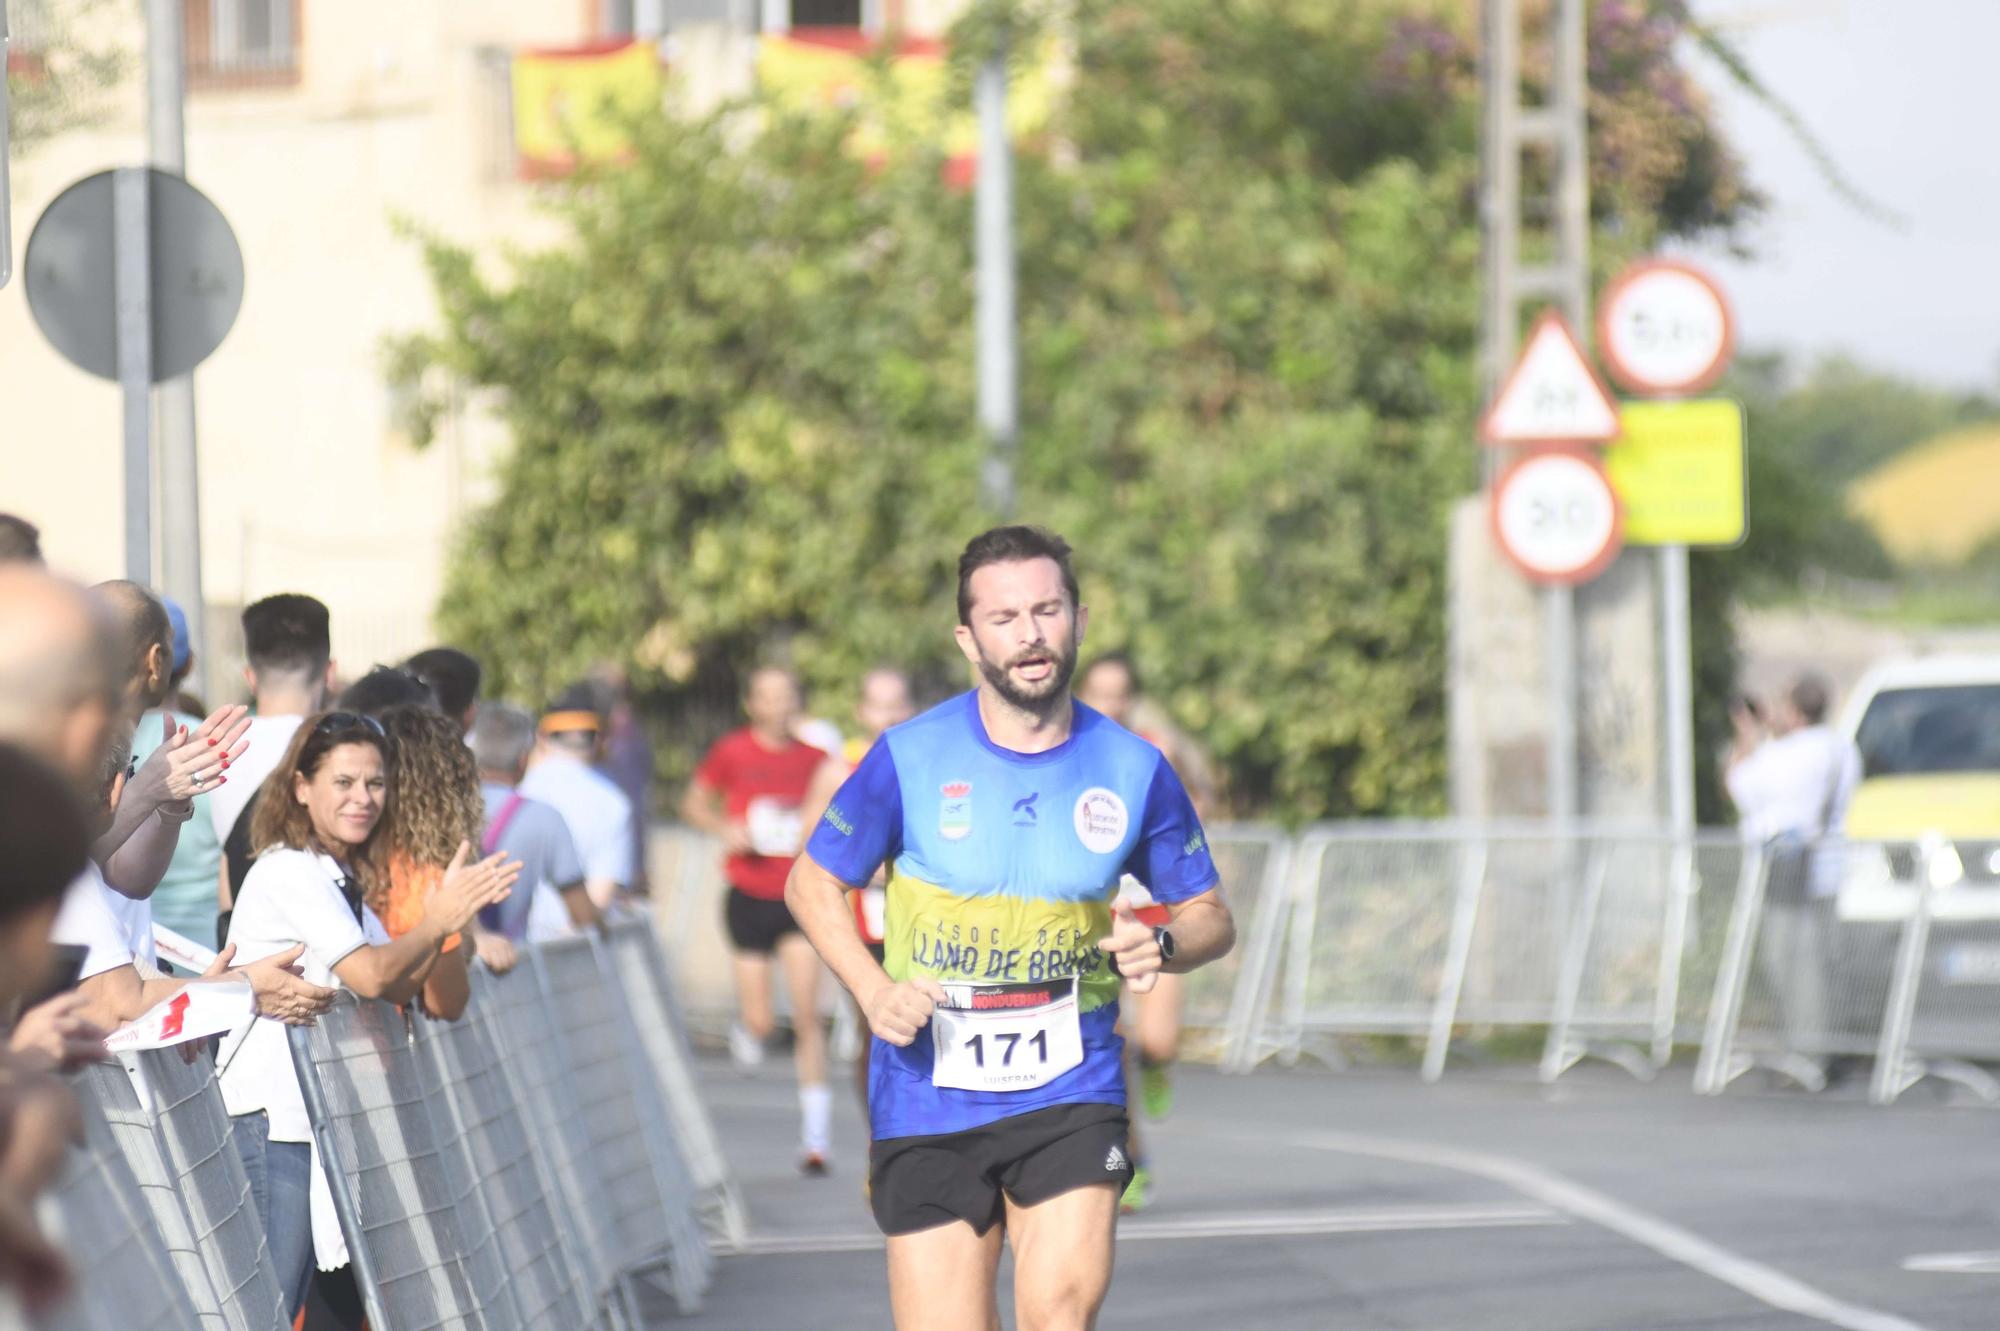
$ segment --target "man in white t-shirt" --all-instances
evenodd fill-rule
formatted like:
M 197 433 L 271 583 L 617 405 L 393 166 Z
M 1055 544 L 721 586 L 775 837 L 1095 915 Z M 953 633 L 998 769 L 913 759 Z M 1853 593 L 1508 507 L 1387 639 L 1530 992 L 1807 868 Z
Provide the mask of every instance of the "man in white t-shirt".
M 226 914 L 250 867 L 249 824 L 255 800 L 270 772 L 278 765 L 302 721 L 323 706 L 337 668 L 331 657 L 329 613 L 323 603 L 307 595 L 286 593 L 269 596 L 245 608 L 242 614 L 246 656 L 244 678 L 253 695 L 253 714 L 246 751 L 229 768 L 229 783 L 209 795 L 209 807 L 217 840 L 224 846 L 223 880 L 218 887 L 225 917 L 218 926 L 218 940 L 228 932 Z
M 1767 861 L 1765 907 L 1756 949 L 1759 963 L 1780 1001 L 1792 1051 L 1812 1058 L 1821 1052 L 1826 1024 L 1825 971 L 1829 946 L 1830 904 L 1838 891 L 1845 855 L 1840 836 L 1850 800 L 1861 776 L 1861 758 L 1854 744 L 1825 724 L 1831 700 L 1827 684 L 1817 676 L 1802 676 L 1772 705 L 1768 737 L 1751 707 L 1740 703 L 1732 713 L 1737 737 L 1727 762 L 1725 782 L 1746 839 L 1764 844 Z
M 586 890 L 583 863 L 567 823 L 554 807 L 526 796 L 518 789 L 536 736 L 536 720 L 525 709 L 503 702 L 483 704 L 469 740 L 478 763 L 486 811 L 485 852 L 504 851 L 523 863 L 522 881 L 530 889 L 481 914 L 481 926 L 515 941 L 538 942 L 568 936 L 602 918 Z
M 535 760 L 517 787 L 522 795 L 554 807 L 567 823 L 583 861 L 585 886 L 590 899 L 600 911 L 609 911 L 621 893 L 634 883 L 632 804 L 620 789 L 593 766 L 602 723 L 589 690 L 579 687 L 566 691 L 543 715 Z

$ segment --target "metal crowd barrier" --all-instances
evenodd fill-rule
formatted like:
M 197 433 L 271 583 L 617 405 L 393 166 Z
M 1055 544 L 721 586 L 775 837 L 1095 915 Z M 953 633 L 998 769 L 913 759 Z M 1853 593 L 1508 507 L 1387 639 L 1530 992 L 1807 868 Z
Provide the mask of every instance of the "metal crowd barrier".
M 448 1125 L 445 1165 L 462 1214 L 480 1218 L 490 1229 L 493 1251 L 512 1289 L 520 1326 L 582 1326 L 590 1320 L 575 1274 L 576 1266 L 551 1199 L 553 1190 L 535 1156 L 519 1099 L 510 1086 L 484 1023 L 476 1020 L 436 1021 L 415 1014 L 411 1023 L 426 1101 Z
M 1289 867 L 1225 878 L 1239 917 L 1241 966 L 1229 981 L 1236 1004 L 1224 1044 L 1223 1066 L 1245 1071 L 1271 1056 L 1290 1064 L 1309 1054 L 1340 1067 L 1349 1037 L 1402 1036 L 1421 1044 L 1425 1078 L 1441 1076 L 1454 1041 L 1509 1026 L 1542 1029 L 1541 1078 L 1551 1082 L 1586 1058 L 1604 1058 L 1643 1078 L 1658 1075 L 1679 1048 L 1699 1046 L 1695 1089 L 1714 1095 L 1751 1068 L 1765 1067 L 1813 1090 L 1856 1064 L 1871 1067 L 1871 1098 L 1882 1104 L 1929 1076 L 2000 1102 L 2000 1096 L 2000 841 L 1846 842 L 1757 846 L 1724 829 L 1677 837 L 1650 827 L 1584 824 L 1564 833 L 1536 824 L 1367 823 L 1311 827 L 1271 854 Z
M 725 1160 L 706 1107 L 696 1088 L 691 1053 L 683 1025 L 675 1019 L 675 991 L 668 964 L 653 929 L 642 921 L 633 921 L 611 926 L 606 932 L 606 946 L 619 980 L 628 994 L 643 995 L 646 1001 L 631 1004 L 629 1009 L 645 1056 L 667 1106 L 697 1194 L 697 1210 L 711 1239 L 731 1250 L 741 1249 L 747 1240 L 747 1215 L 743 1200 Z
M 219 1328 L 225 1325 L 202 1255 L 197 1249 L 184 1205 L 165 1162 L 150 1119 L 126 1069 L 115 1062 L 91 1065 L 77 1074 L 74 1084 L 79 1095 L 92 1101 L 143 1197 L 158 1233 L 203 1328 Z
M 579 1127 L 604 1181 L 597 1204 L 604 1209 L 609 1231 L 618 1245 L 615 1264 L 622 1269 L 651 1272 L 665 1266 L 676 1298 L 685 1312 L 697 1309 L 712 1260 L 695 1207 L 695 1187 L 672 1140 L 666 1110 L 648 1068 L 626 1004 L 618 1000 L 598 939 L 579 937 L 547 943 L 529 950 L 582 1111 Z
M 283 1323 L 283 1297 L 252 1198 L 250 1184 L 232 1140 L 228 1118 L 207 1052 L 189 1062 L 178 1050 L 154 1050 L 125 1055 L 127 1067 L 135 1068 L 150 1089 L 152 1118 L 162 1157 L 185 1209 L 195 1245 L 202 1255 L 224 1324 L 234 1331 L 266 1331 Z
M 577 1126 L 584 1118 L 564 1059 L 547 1058 L 545 1051 L 557 1047 L 558 1029 L 542 999 L 539 981 L 531 968 L 519 967 L 504 977 L 474 968 L 472 1018 L 485 1025 L 508 1073 L 510 1087 L 527 1116 L 536 1141 L 543 1145 L 543 1162 L 554 1193 L 580 1287 L 595 1316 L 592 1324 L 638 1325 L 636 1295 L 620 1265 L 615 1237 L 599 1204 L 606 1187 L 597 1161 Z
M 71 1150 L 56 1184 L 37 1201 L 38 1219 L 46 1234 L 70 1254 L 88 1254 L 88 1270 L 74 1270 L 73 1292 L 61 1305 L 30 1322 L 39 1331 L 183 1331 L 203 1321 L 173 1258 L 168 1252 L 138 1179 L 134 1176 L 88 1083 L 77 1088 L 85 1128 L 85 1146 Z
M 507 1272 L 495 1253 L 490 1221 L 475 1196 L 467 1207 L 447 1163 L 448 1138 L 427 1100 L 407 1015 L 387 1003 L 362 1000 L 345 991 L 315 1025 L 288 1030 L 319 1153 L 371 1326 L 384 1329 L 464 1327 L 469 1331 L 519 1327 Z
M 696 1312 L 714 1267 L 704 1220 L 722 1242 L 742 1246 L 744 1206 L 698 1092 L 669 970 L 648 925 L 637 923 L 525 950 L 520 966 L 504 977 L 474 967 L 468 1013 L 450 1023 L 344 993 L 316 1025 L 288 1032 L 321 1159 L 367 1315 L 376 1331 L 528 1331 L 548 1327 L 635 1331 L 646 1323 L 639 1282 L 657 1277 L 683 1312 Z M 89 1260 L 73 1298 L 35 1320 L 0 1296 L 0 1326 L 48 1331 L 139 1331 L 200 1326 L 228 1331 L 277 1331 L 284 1326 L 279 1287 L 206 1049 L 190 1061 L 176 1048 L 87 1068 L 72 1079 L 89 1130 L 38 1207 L 50 1234 Z

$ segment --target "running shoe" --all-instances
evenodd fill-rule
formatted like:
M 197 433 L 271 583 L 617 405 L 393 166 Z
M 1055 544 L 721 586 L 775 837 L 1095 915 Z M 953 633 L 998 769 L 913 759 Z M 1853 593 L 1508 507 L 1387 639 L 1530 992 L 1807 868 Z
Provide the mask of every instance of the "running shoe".
M 827 1177 L 830 1173 L 830 1166 L 827 1158 L 823 1153 L 810 1151 L 802 1153 L 799 1167 L 802 1174 L 808 1177 L 817 1178 Z
M 728 1033 L 728 1046 L 731 1059 L 738 1070 L 747 1073 L 761 1066 L 765 1056 L 764 1044 L 754 1037 L 739 1023 L 732 1023 Z
M 1171 1114 L 1174 1103 L 1174 1092 L 1166 1064 L 1142 1064 L 1140 1079 L 1140 1097 L 1142 1112 L 1150 1119 L 1163 1120 Z
M 1120 1213 L 1127 1215 L 1133 1214 L 1148 1206 L 1150 1199 L 1151 1175 L 1149 1167 L 1141 1165 L 1136 1167 L 1120 1202 Z

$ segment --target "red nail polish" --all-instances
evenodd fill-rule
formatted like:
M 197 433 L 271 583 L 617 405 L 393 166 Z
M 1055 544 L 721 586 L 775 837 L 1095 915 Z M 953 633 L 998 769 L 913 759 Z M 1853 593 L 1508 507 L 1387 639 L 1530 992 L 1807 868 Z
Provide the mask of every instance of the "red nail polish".
M 206 741 L 209 746 L 214 746 L 217 742 L 215 738 L 209 737 Z

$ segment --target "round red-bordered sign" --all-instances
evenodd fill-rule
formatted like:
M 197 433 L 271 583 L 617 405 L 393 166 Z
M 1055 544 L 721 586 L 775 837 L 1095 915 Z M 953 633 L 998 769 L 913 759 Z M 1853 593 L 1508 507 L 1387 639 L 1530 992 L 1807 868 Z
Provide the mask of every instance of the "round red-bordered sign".
M 1639 260 L 1622 271 L 1604 290 L 1597 309 L 1598 350 L 1611 377 L 1627 390 L 1648 395 L 1688 395 L 1707 389 L 1721 376 L 1733 353 L 1735 332 L 1730 308 L 1718 285 L 1703 271 L 1678 259 Z
M 1502 552 L 1532 581 L 1558 585 L 1577 585 L 1596 578 L 1612 563 L 1622 547 L 1623 509 L 1598 459 L 1592 453 L 1569 449 L 1548 449 L 1528 453 L 1515 461 L 1501 474 L 1493 487 L 1489 510 L 1494 537 Z

